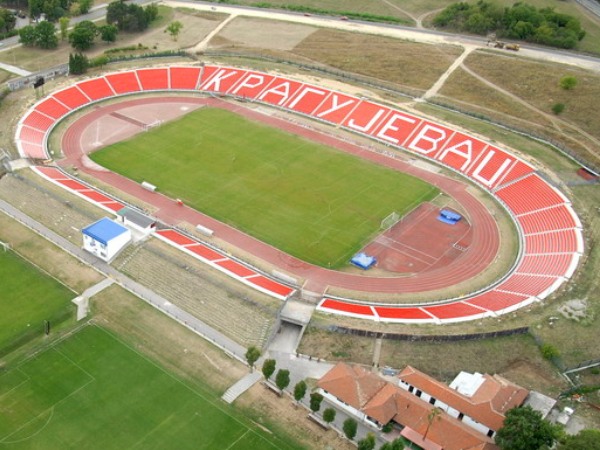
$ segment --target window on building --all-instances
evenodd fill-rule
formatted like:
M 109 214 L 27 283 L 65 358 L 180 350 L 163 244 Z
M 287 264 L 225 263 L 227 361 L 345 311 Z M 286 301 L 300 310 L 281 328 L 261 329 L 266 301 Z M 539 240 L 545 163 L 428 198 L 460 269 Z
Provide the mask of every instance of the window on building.
M 494 431 L 490 429 L 491 430 L 488 430 L 487 436 L 491 438 L 492 436 L 493 438 L 494 432 Z
M 459 413 L 458 418 L 458 420 L 462 420 L 464 418 L 464 414 L 463 413 Z
M 412 393 L 414 392 L 414 387 L 412 386 L 410 386 L 408 390 L 411 394 Z
M 429 399 L 429 403 L 433 405 L 435 404 L 436 400 L 434 397 L 432 397 Z
M 416 396 L 419 397 L 421 397 L 422 393 L 422 392 L 421 390 L 417 390 L 416 392 Z

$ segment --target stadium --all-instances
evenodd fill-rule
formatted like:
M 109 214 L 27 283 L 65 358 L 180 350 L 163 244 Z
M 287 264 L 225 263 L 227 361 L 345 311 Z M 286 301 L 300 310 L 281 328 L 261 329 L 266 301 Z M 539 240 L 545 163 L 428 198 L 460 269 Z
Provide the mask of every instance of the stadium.
M 464 371 L 493 373 L 560 400 L 557 406 L 574 405 L 572 393 L 597 382 L 596 301 L 598 256 L 597 177 L 583 143 L 595 142 L 593 126 L 569 115 L 597 94 L 589 88 L 595 74 L 564 67 L 525 45 L 518 56 L 485 43 L 433 34 L 417 39 L 346 17 L 320 18 L 298 12 L 281 19 L 272 11 L 200 5 L 195 13 L 171 1 L 160 13 L 184 22 L 182 42 L 168 42 L 176 51 L 149 57 L 141 51 L 163 49 L 158 28 L 129 55 L 81 76 L 63 76 L 54 68 L 10 82 L 20 86 L 0 104 L 7 119 L 0 136 L 11 142 L 0 154 L 0 270 L 3 274 L 0 336 L 0 447 L 92 448 L 353 448 L 341 430 L 348 412 L 343 405 L 324 402 L 339 409 L 332 425 L 309 413 L 320 378 L 337 364 L 350 362 L 369 372 L 394 376 L 401 367 L 413 366 L 446 382 Z M 538 77 L 556 85 L 556 74 L 573 73 L 582 81 L 574 93 L 552 93 L 553 100 L 566 102 L 568 120 L 542 113 L 532 69 L 538 56 L 545 64 Z M 284 389 L 255 367 L 271 361 L 289 377 Z M 598 418 L 587 409 L 599 396 L 594 392 L 576 409 L 594 427 Z M 361 422 L 356 441 L 375 430 L 379 446 L 392 439 Z M 126 245 L 112 249 L 113 227 L 128 231 Z M 547 134 L 535 135 L 538 117 L 548 121 Z M 304 380 L 310 390 L 299 400 L 293 390 Z M 4 61 L 22 57 L 10 49 Z M 273 42 L 270 33 L 281 33 L 281 42 Z M 507 88 L 503 71 L 513 71 Z M 565 141 L 552 141 L 557 129 Z M 247 355 L 258 349 L 257 361 Z
M 430 302 L 422 306 L 413 304 L 368 303 L 332 297 L 323 292 L 317 309 L 327 312 L 377 320 L 438 323 L 477 319 L 510 312 L 534 302 L 543 300 L 573 275 L 583 250 L 581 224 L 568 199 L 536 173 L 536 169 L 526 162 L 490 144 L 465 134 L 364 99 L 264 73 L 233 68 L 205 65 L 201 67 L 176 67 L 147 69 L 109 74 L 99 78 L 84 81 L 55 93 L 32 107 L 20 122 L 17 132 L 17 144 L 23 157 L 42 160 L 48 158 L 46 143 L 53 126 L 66 115 L 98 100 L 136 93 L 182 91 L 189 90 L 203 92 L 213 96 L 230 96 L 244 102 L 258 102 L 332 124 L 383 142 L 393 148 L 403 149 L 442 165 L 463 176 L 491 194 L 509 211 L 516 225 L 520 246 L 514 266 L 493 284 L 467 296 Z M 213 263 L 224 259 L 223 254 L 214 254 L 208 259 L 196 250 L 198 257 L 245 283 L 251 282 L 271 295 L 287 298 L 294 290 L 303 289 L 313 292 L 320 286 L 341 288 L 347 291 L 396 292 L 418 292 L 448 288 L 477 275 L 495 259 L 499 245 L 491 214 L 485 214 L 481 205 L 474 205 L 467 210 L 472 228 L 470 248 L 448 265 L 406 278 L 360 276 L 355 274 L 335 273 L 312 265 L 299 271 L 293 269 L 305 261 L 291 257 L 284 266 L 280 253 L 247 236 L 233 236 L 227 239 L 271 264 L 294 279 L 306 279 L 302 286 L 296 285 L 287 290 L 274 280 L 267 282 L 263 274 Z M 77 159 L 108 139 L 97 133 L 93 139 L 85 137 L 87 121 L 95 121 L 89 128 L 113 130 L 108 123 L 86 116 L 67 131 L 63 145 L 66 158 L 64 164 L 84 170 L 87 159 Z M 111 211 L 124 206 L 118 199 L 108 197 L 57 169 L 40 166 L 36 169 L 41 175 Z M 184 250 L 203 243 L 193 242 L 176 230 L 160 230 L 157 235 Z M 457 197 L 460 189 L 440 177 L 436 179 L 430 175 L 427 181 L 456 194 L 454 198 L 463 208 L 475 201 L 467 195 Z M 130 120 L 138 130 L 148 129 L 159 117 L 144 117 L 137 115 Z M 100 170 L 97 176 L 109 183 L 125 186 L 125 180 Z M 212 97 L 201 101 L 214 107 L 231 108 L 231 104 Z M 153 100 L 144 100 L 137 103 L 146 116 Z M 374 154 L 370 157 L 390 166 L 386 159 L 396 161 L 387 155 Z M 177 103 L 177 99 L 162 99 L 161 116 L 167 113 L 167 102 Z M 199 218 L 188 221 L 212 228 L 216 226 Z M 105 117 L 121 114 L 117 104 Z M 91 148 L 78 148 L 78 142 L 90 142 Z M 141 189 L 127 183 L 133 195 Z M 280 122 L 276 125 L 289 129 L 294 126 Z M 426 171 L 412 171 L 424 179 Z M 129 178 L 148 176 L 143 171 Z M 133 109 L 132 103 L 126 103 L 122 109 Z M 301 127 L 295 126 L 293 132 L 302 133 Z M 458 242 L 451 242 L 453 246 L 465 247 Z M 186 195 L 183 189 L 177 197 Z

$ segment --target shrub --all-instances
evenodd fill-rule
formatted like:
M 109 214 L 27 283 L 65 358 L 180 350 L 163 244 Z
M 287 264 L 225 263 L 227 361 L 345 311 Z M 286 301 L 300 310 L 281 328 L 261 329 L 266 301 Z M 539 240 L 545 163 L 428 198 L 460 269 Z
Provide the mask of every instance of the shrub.
M 557 103 L 553 105 L 552 108 L 553 113 L 557 115 L 561 114 L 564 110 L 565 109 L 565 105 L 562 103 Z

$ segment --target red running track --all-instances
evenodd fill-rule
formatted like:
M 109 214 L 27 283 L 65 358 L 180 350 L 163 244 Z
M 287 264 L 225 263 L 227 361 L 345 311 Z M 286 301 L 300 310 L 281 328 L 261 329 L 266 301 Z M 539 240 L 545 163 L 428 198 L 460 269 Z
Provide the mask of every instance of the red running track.
M 307 280 L 310 289 L 324 289 L 332 286 L 354 291 L 390 293 L 414 293 L 445 288 L 470 279 L 487 268 L 497 254 L 499 246 L 499 236 L 495 221 L 484 205 L 466 190 L 466 184 L 420 169 L 403 161 L 364 149 L 322 133 L 279 119 L 261 114 L 240 106 L 214 98 L 191 98 L 187 99 L 163 97 L 130 100 L 96 109 L 79 119 L 65 132 L 62 143 L 65 159 L 59 162 L 62 166 L 73 167 L 136 197 L 157 208 L 156 217 L 172 226 L 184 221 L 193 224 L 201 224 L 215 231 L 215 235 L 229 243 L 250 253 L 296 277 Z M 400 171 L 412 174 L 438 187 L 461 204 L 468 212 L 473 231 L 473 240 L 469 249 L 448 266 L 407 277 L 375 277 L 339 272 L 308 264 L 233 228 L 190 208 L 178 206 L 172 199 L 143 189 L 140 185 L 117 174 L 103 170 L 95 170 L 86 165 L 83 156 L 90 150 L 82 138 L 85 131 L 101 118 L 126 108 L 138 107 L 147 110 L 153 105 L 162 104 L 161 111 L 168 107 L 181 102 L 224 108 L 258 121 L 271 125 Z

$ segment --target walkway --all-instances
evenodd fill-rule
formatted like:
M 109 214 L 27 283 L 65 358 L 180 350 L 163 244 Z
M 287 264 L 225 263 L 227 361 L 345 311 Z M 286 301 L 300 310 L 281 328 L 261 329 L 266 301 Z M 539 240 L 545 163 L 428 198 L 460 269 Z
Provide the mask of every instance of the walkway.
M 0 62 L 0 69 L 23 77 L 31 75 L 31 72 L 9 64 L 3 63 Z
M 221 398 L 227 403 L 231 403 L 247 390 L 249 389 L 260 380 L 264 377 L 260 371 L 255 370 L 242 378 L 233 385 L 225 392 Z

